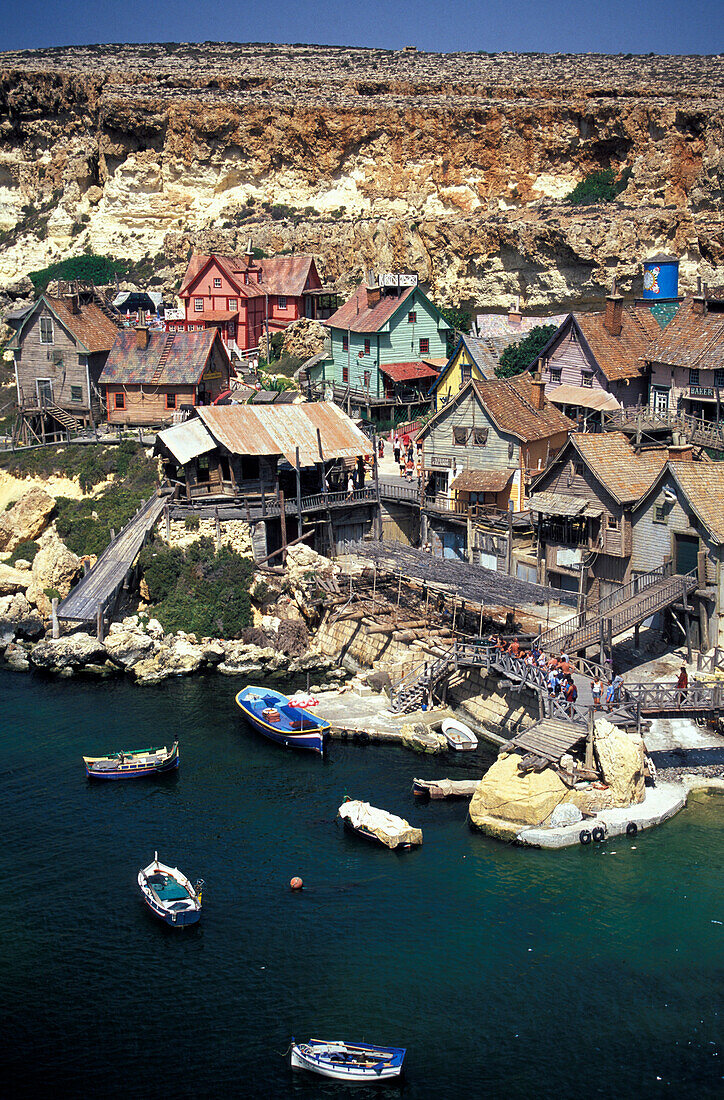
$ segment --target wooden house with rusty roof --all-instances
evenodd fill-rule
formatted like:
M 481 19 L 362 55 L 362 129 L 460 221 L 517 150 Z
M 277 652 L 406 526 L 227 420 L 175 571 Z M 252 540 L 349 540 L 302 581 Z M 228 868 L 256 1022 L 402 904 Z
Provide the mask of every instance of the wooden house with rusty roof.
M 7 347 L 13 351 L 18 405 L 26 441 L 65 436 L 65 432 L 77 430 L 84 425 L 95 426 L 102 418 L 102 391 L 99 384 L 101 374 L 120 327 L 120 322 L 110 309 L 89 295 L 75 292 L 61 297 L 44 293 L 24 315 L 22 322 Z
M 607 298 L 605 312 L 591 313 L 574 312 L 569 314 L 539 354 L 537 368 L 546 385 L 546 394 L 558 407 L 588 431 L 601 425 L 603 413 L 638 406 L 646 407 L 648 400 L 648 378 L 647 357 L 649 346 L 661 333 L 661 326 L 654 311 L 645 304 L 625 305 L 615 286 Z
M 118 333 L 99 380 L 105 396 L 108 423 L 115 424 L 149 426 L 172 422 L 178 409 L 210 404 L 229 389 L 229 355 L 217 330 L 213 328 L 198 332 L 172 333 L 151 330 L 142 324 L 133 329 L 125 329 Z
M 721 405 L 724 398 L 724 293 L 700 289 L 695 296 L 686 297 L 667 326 L 650 345 L 645 354 L 651 380 L 650 407 L 653 412 L 683 412 L 706 421 L 722 420 Z

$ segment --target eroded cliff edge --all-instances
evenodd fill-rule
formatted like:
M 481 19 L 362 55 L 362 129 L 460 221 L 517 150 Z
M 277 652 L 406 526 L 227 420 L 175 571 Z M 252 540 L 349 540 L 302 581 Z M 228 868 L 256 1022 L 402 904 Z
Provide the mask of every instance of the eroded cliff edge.
M 724 282 L 724 91 L 724 58 L 535 55 L 431 54 L 307 46 L 171 45 L 74 47 L 0 55 L 0 284 L 6 285 L 53 259 L 83 250 L 154 260 L 169 288 L 183 269 L 190 247 L 236 249 L 251 236 L 261 248 L 311 250 L 322 257 L 326 280 L 344 287 L 367 266 L 413 268 L 442 300 L 504 306 L 521 291 L 530 309 L 597 299 L 615 273 L 624 289 L 636 290 L 641 258 L 657 249 L 679 254 L 685 286 L 699 273 L 710 283 Z M 611 166 L 629 181 L 616 204 L 574 209 L 559 200 L 589 171 Z

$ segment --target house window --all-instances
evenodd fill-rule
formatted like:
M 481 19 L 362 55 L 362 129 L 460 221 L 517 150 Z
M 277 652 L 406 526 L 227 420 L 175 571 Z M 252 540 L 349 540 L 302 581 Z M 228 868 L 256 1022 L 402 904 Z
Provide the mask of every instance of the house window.
M 82 386 L 70 386 L 70 395 L 71 401 L 76 402 L 82 402 Z
M 214 277 L 213 282 L 214 289 L 220 289 L 222 284 L 220 276 L 219 278 Z
M 370 353 L 370 340 L 365 338 L 364 343 L 364 354 L 366 355 Z
M 176 393 L 166 393 L 166 410 L 175 410 L 177 406 L 176 401 L 177 401 L 177 397 Z
M 584 472 L 584 465 L 582 461 L 577 460 L 573 462 L 573 471 L 575 475 L 582 476 Z
M 453 427 L 453 441 L 455 445 L 464 446 L 466 445 L 468 436 L 468 430 L 464 427 Z
M 40 317 L 40 340 L 41 344 L 53 344 L 54 340 L 52 317 Z
M 349 368 L 346 366 L 342 366 L 342 380 L 346 385 L 349 381 Z
M 668 516 L 665 504 L 661 503 L 654 506 L 654 511 L 653 522 L 661 524 L 668 524 Z
M 348 334 L 344 333 L 342 337 L 342 351 L 348 351 L 349 347 L 349 343 Z
M 277 298 L 277 303 L 279 310 L 287 310 L 287 297 L 280 294 Z
M 419 351 L 420 355 L 425 355 L 429 354 L 429 338 L 424 338 L 419 340 Z
M 700 386 L 700 370 L 697 368 L 690 368 L 689 371 L 689 386 Z
M 204 306 L 204 302 L 203 298 L 198 298 L 198 297 L 194 299 L 194 312 L 203 312 Z
M 413 310 L 413 311 L 408 312 L 408 323 L 414 324 L 417 320 L 417 312 Z
M 724 388 L 724 369 L 715 369 L 714 372 L 714 388 Z
M 364 388 L 368 390 L 370 385 L 371 376 L 371 372 L 369 370 L 365 370 L 363 375 L 364 379 Z
M 562 367 L 550 367 L 550 378 L 551 382 L 560 383 L 562 378 Z
M 512 460 L 514 456 L 514 452 L 515 446 L 511 440 L 508 445 L 508 460 Z
M 583 387 L 592 388 L 593 380 L 593 376 L 592 372 L 581 372 L 581 384 Z
M 236 321 L 229 321 L 227 327 L 228 338 L 234 340 L 236 337 Z
M 461 380 L 463 384 L 471 380 L 472 376 L 472 366 L 468 364 L 462 364 L 461 367 Z
M 114 405 L 115 409 L 126 409 L 125 392 L 115 392 L 113 396 L 114 400 Z
M 607 520 L 607 526 L 609 530 L 618 530 L 619 526 L 619 520 L 615 517 L 611 515 L 608 515 Z
M 485 446 L 488 440 L 489 428 L 477 428 L 473 430 L 473 443 L 477 446 Z
M 227 298 L 227 309 L 230 311 L 236 311 L 238 308 L 238 300 L 235 298 Z

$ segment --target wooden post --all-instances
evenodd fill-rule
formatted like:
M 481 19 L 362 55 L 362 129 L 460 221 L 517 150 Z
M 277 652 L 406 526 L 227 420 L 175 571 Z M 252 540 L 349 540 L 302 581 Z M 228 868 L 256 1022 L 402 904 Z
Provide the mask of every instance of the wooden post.
M 215 527 L 216 547 L 217 553 L 221 546 L 221 530 L 219 513 L 218 506 L 214 509 Z
M 508 575 L 512 575 L 512 565 L 513 557 L 512 553 L 513 549 L 513 514 L 509 509 L 507 514 L 508 526 L 507 560 L 506 567 Z
M 400 599 L 401 595 L 402 573 L 400 570 L 398 582 L 397 603 L 397 609 L 399 609 Z
M 482 631 L 484 611 L 484 606 L 481 600 L 480 611 L 479 632 L 479 636 L 481 639 L 483 635 Z
M 691 629 L 686 581 L 685 576 L 682 579 L 682 600 L 687 653 L 687 662 L 692 663 Z
M 472 564 L 474 559 L 473 554 L 473 536 L 472 515 L 469 507 L 468 506 L 466 521 L 467 551 L 468 564 Z
M 457 593 L 453 597 L 453 610 L 452 627 L 452 631 L 453 637 L 455 632 L 456 619 L 457 615 Z
M 595 717 L 593 707 L 590 707 L 588 714 L 588 727 L 585 752 L 585 767 L 588 769 L 593 769 L 594 760 L 593 753 L 593 745 L 594 725 Z
M 280 521 L 282 544 L 282 564 L 286 564 L 286 554 L 287 538 L 286 527 L 285 504 L 284 492 L 280 489 L 278 495 L 280 510 Z
M 639 648 L 640 625 L 638 622 L 634 627 L 634 647 Z
M 115 539 L 116 535 L 115 530 L 114 528 L 110 528 L 110 540 L 111 542 Z
M 166 540 L 170 542 L 170 511 L 169 506 L 170 505 L 166 504 L 164 510 Z
M 51 602 L 52 632 L 52 638 L 55 640 L 59 638 L 60 634 L 59 623 L 57 615 L 58 598 L 54 597 Z
M 98 642 L 102 643 L 104 640 L 104 622 L 102 606 L 99 604 L 97 609 L 96 620 L 96 634 Z
M 295 451 L 296 494 L 297 502 L 297 513 L 298 533 L 302 532 L 302 511 L 301 480 L 300 451 L 297 445 Z
M 373 610 L 376 606 L 376 581 L 377 577 L 376 568 L 376 564 L 373 568 L 373 596 L 372 594 Z
M 599 624 L 599 663 L 603 666 L 605 659 L 605 623 L 603 619 L 600 619 Z
M 377 534 L 377 540 L 382 542 L 383 528 L 381 505 L 381 497 L 379 480 L 378 457 L 378 441 L 376 431 L 373 431 L 373 435 L 372 439 L 373 445 L 373 477 L 375 482 Z
M 267 512 L 266 502 L 266 498 L 263 481 L 260 480 L 261 503 L 262 509 L 262 517 L 265 517 Z
M 252 527 L 252 521 L 250 512 L 250 508 L 248 499 L 245 494 L 243 497 L 243 501 L 246 513 L 247 521 L 250 527 Z
M 608 618 L 606 621 L 607 647 L 608 657 L 610 661 L 611 671 L 613 668 L 613 622 L 612 618 Z

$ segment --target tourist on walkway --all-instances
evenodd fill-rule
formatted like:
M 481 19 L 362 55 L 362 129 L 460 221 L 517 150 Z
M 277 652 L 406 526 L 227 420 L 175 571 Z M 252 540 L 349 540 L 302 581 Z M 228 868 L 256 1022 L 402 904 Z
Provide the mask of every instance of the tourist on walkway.
M 353 496 L 355 488 L 354 478 L 352 473 L 350 473 L 348 478 L 347 487 L 348 498 L 346 499 L 351 499 Z
M 565 697 L 569 705 L 568 710 L 569 717 L 574 718 L 574 705 L 578 697 L 578 690 L 576 685 L 571 676 L 569 676 L 565 684 Z
M 686 701 L 688 690 L 688 674 L 685 665 L 682 664 L 676 685 L 677 691 L 677 704 L 679 707 Z
M 624 679 L 619 675 L 615 675 L 613 678 L 606 691 L 605 703 L 608 711 L 612 710 L 613 705 L 617 704 L 620 700 L 620 689 Z
M 508 651 L 511 656 L 518 657 L 520 653 L 520 646 L 517 637 L 514 637 L 509 647 Z
M 603 692 L 603 683 L 600 676 L 596 676 L 594 680 L 591 681 L 591 691 L 595 710 L 596 709 L 600 709 Z
M 551 669 L 549 672 L 547 682 L 549 695 L 553 696 L 557 694 L 559 687 L 558 675 L 556 669 Z
M 382 437 L 380 437 L 378 443 L 378 458 L 383 460 L 384 456 L 384 441 Z
M 393 455 L 395 464 L 399 466 L 400 462 L 400 442 L 399 438 L 397 434 L 395 434 L 393 440 Z

